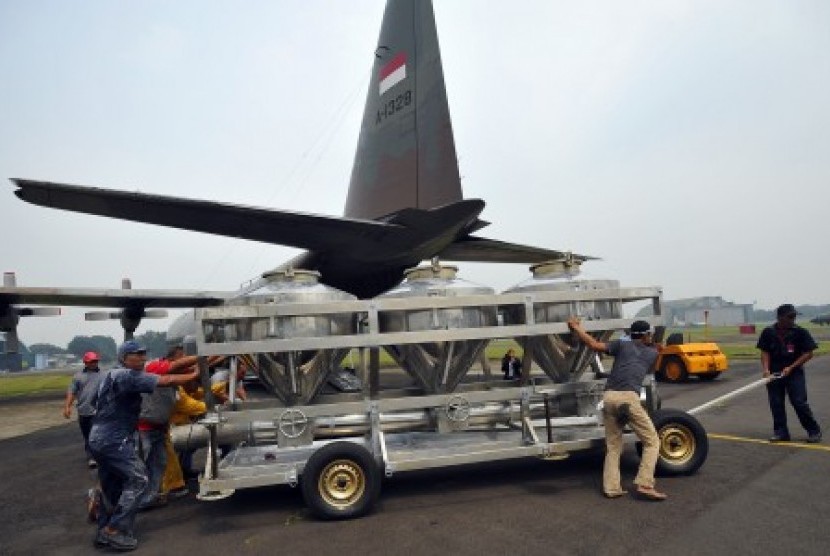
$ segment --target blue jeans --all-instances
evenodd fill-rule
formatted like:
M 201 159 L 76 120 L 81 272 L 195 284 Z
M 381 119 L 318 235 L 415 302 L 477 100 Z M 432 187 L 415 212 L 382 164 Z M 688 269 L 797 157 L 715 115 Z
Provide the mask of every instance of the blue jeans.
M 807 400 L 806 381 L 803 368 L 792 371 L 787 377 L 770 381 L 767 385 L 768 400 L 773 418 L 773 429 L 776 436 L 786 438 L 790 436 L 787 424 L 787 418 L 785 404 L 785 396 L 789 397 L 790 401 L 803 428 L 810 434 L 816 434 L 820 432 L 820 428 L 813 415 Z
M 148 479 L 148 486 L 141 501 L 142 506 L 154 503 L 160 496 L 161 485 L 165 470 L 167 461 L 165 442 L 167 435 L 167 429 L 159 429 L 161 430 L 139 431 L 140 444 L 143 455 L 144 462 L 146 466 Z
M 99 529 L 109 526 L 122 532 L 132 534 L 136 515 L 140 501 L 148 484 L 148 480 L 144 464 L 137 455 L 132 435 L 119 442 L 90 442 L 90 450 L 98 465 L 98 473 L 101 490 L 106 502 L 99 512 L 98 523 Z

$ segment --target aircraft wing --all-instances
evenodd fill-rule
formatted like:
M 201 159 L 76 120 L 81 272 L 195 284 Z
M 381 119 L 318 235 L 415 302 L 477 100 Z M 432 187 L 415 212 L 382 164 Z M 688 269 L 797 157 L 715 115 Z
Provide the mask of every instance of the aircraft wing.
M 531 264 L 546 261 L 566 255 L 563 251 L 545 249 L 469 235 L 455 241 L 443 249 L 437 256 L 441 259 L 453 261 L 469 262 L 527 263 Z M 573 258 L 579 260 L 594 260 L 595 257 L 573 254 Z
M 225 301 L 236 294 L 236 292 L 220 292 L 177 290 L 143 290 L 121 289 L 85 288 L 12 287 L 0 287 L 0 307 L 5 306 L 23 304 L 52 306 L 57 305 L 91 307 L 133 308 L 137 306 L 148 308 L 189 308 L 221 305 Z
M 18 188 L 14 193 L 17 197 L 32 204 L 83 213 L 153 224 L 317 251 L 326 251 L 341 248 L 346 249 L 358 240 L 382 240 L 387 234 L 405 230 L 402 226 L 391 223 L 284 211 L 199 200 L 22 179 L 11 179 Z

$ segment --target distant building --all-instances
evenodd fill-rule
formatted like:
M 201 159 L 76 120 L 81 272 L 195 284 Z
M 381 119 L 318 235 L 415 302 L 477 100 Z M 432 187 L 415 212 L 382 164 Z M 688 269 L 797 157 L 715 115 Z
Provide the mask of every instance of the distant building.
M 830 324 L 830 313 L 819 315 L 809 320 L 812 323 L 822 325 L 822 326 Z
M 738 304 L 727 301 L 717 295 L 684 299 L 663 301 L 663 308 L 666 326 L 701 326 L 705 324 L 712 326 L 727 326 L 743 324 L 752 322 L 753 314 L 753 304 Z M 652 309 L 649 305 L 638 312 L 636 316 L 652 316 Z
M 25 361 L 23 351 L 15 353 L 7 352 L 6 338 L 6 334 L 0 331 L 0 371 L 21 371 L 24 367 Z

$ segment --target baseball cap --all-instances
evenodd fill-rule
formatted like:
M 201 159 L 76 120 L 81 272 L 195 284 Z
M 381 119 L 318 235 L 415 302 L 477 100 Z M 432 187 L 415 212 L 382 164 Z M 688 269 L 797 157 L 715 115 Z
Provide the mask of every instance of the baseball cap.
M 134 340 L 126 340 L 118 349 L 118 359 L 123 360 L 126 355 L 134 353 L 146 353 L 147 349 L 138 342 Z
M 797 312 L 795 307 L 791 304 L 783 304 L 776 308 L 776 314 L 778 317 L 785 316 L 793 314 L 798 315 L 802 313 Z
M 645 321 L 639 320 L 634 322 L 631 326 L 630 331 L 632 337 L 637 337 L 642 336 L 648 333 L 652 332 L 650 324 Z
M 93 351 L 89 351 L 85 353 L 84 354 L 82 358 L 83 363 L 86 363 L 95 362 L 99 361 L 99 357 L 97 353 Z

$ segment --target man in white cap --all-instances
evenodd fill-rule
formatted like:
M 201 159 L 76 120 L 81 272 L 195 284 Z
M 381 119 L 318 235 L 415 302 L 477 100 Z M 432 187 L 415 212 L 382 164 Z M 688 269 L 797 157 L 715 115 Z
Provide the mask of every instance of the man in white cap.
M 89 445 L 89 435 L 94 414 L 94 400 L 96 396 L 100 378 L 102 374 L 99 369 L 99 355 L 92 350 L 83 355 L 84 368 L 73 376 L 67 391 L 63 411 L 63 415 L 66 419 L 70 419 L 72 404 L 76 401 L 79 425 L 84 439 L 84 448 L 87 455 L 89 468 L 96 468 L 96 463 L 90 452 Z
M 617 339 L 607 342 L 600 342 L 585 331 L 577 318 L 568 319 L 568 327 L 592 350 L 614 356 L 614 362 L 606 384 L 606 389 L 603 398 L 603 408 L 606 439 L 606 453 L 603 476 L 603 490 L 606 497 L 617 498 L 628 493 L 621 487 L 620 460 L 623 446 L 622 437 L 625 420 L 629 423 L 642 444 L 643 450 L 638 473 L 634 481 L 637 493 L 641 498 L 658 501 L 665 500 L 667 495 L 656 490 L 654 475 L 659 452 L 659 439 L 652 421 L 640 401 L 640 393 L 645 375 L 652 371 L 658 352 L 652 340 L 652 332 L 650 324 L 644 321 L 635 321 L 630 328 L 630 341 Z

